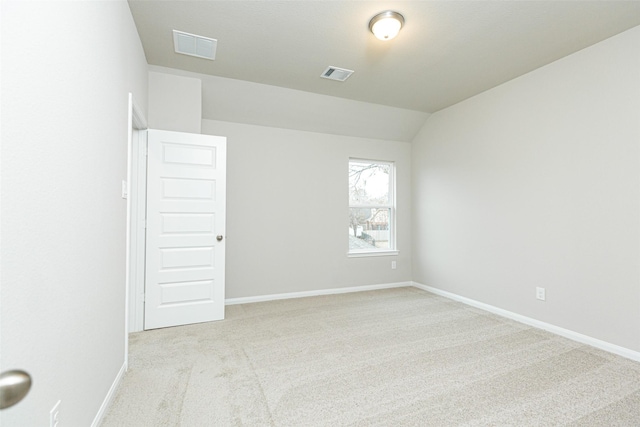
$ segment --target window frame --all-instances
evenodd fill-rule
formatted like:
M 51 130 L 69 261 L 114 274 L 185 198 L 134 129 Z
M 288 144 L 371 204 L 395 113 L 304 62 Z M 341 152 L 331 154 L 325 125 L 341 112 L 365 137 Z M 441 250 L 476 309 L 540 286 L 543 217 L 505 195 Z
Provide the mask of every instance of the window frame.
M 347 166 L 347 188 L 348 192 L 347 197 L 347 217 L 348 219 L 352 208 L 361 208 L 365 209 L 372 208 L 385 208 L 389 209 L 389 248 L 359 249 L 350 249 L 349 242 L 347 238 L 347 257 L 391 256 L 398 255 L 399 251 L 397 250 L 396 239 L 397 230 L 396 217 L 396 161 L 368 159 L 356 157 L 349 157 Z M 389 191 L 388 204 L 384 205 L 376 205 L 357 203 L 352 203 L 350 195 L 349 180 L 348 172 L 350 168 L 349 167 L 352 162 L 375 164 L 383 164 L 389 166 Z

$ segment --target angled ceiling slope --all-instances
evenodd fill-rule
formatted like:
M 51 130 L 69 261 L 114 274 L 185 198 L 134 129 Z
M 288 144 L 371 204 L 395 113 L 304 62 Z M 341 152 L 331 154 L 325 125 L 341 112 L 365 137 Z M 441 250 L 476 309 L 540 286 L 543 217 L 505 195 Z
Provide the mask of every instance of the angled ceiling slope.
M 149 64 L 216 76 L 242 80 L 429 113 L 439 110 L 640 24 L 640 1 L 304 1 L 156 1 L 128 0 Z M 176 54 L 173 48 L 172 33 L 174 29 L 219 40 L 216 59 L 212 61 Z M 399 35 L 391 41 L 380 41 L 369 32 L 368 24 L 371 17 L 388 8 L 401 12 L 406 21 Z M 352 77 L 340 84 L 318 77 L 329 64 L 357 71 Z

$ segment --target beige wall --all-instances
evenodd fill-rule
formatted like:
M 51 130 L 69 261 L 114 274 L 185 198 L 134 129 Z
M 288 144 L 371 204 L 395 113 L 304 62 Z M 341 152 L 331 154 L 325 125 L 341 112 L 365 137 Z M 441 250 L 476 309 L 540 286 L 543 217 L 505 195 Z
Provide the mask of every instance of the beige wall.
M 412 154 L 413 214 L 413 280 L 633 350 L 640 351 L 640 164 L 640 26 L 626 32 L 432 115 L 414 141 Z M 535 287 L 546 287 L 547 299 L 544 303 L 535 299 Z
M 231 298 L 316 290 L 407 281 L 411 279 L 410 172 L 410 143 L 369 139 L 208 120 L 203 120 L 202 131 L 206 134 L 226 136 L 228 141 L 226 297 Z M 396 161 L 397 171 L 398 256 L 348 258 L 348 188 L 347 167 L 349 157 Z M 397 270 L 391 270 L 391 260 L 397 260 Z
M 121 181 L 127 177 L 128 95 L 132 91 L 139 106 L 147 112 L 147 71 L 145 57 L 126 1 L 90 2 L 41 2 L 1 1 L 2 59 L 2 108 L 1 279 L 0 296 L 1 304 L 1 369 L 26 369 L 35 378 L 32 390 L 23 402 L 0 413 L 0 425 L 5 426 L 48 426 L 50 409 L 60 399 L 60 426 L 87 426 L 91 424 L 124 362 L 125 328 L 125 254 L 126 202 L 121 196 Z

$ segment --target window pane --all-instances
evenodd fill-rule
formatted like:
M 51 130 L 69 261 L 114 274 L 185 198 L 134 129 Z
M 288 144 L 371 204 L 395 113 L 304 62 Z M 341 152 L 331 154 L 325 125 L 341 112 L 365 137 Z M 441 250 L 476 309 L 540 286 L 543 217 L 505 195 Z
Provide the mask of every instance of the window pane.
M 349 229 L 349 251 L 384 249 L 390 249 L 390 208 L 350 208 Z
M 349 162 L 349 182 L 350 204 L 382 206 L 390 204 L 389 183 L 390 164 L 379 164 L 368 162 L 351 161 Z

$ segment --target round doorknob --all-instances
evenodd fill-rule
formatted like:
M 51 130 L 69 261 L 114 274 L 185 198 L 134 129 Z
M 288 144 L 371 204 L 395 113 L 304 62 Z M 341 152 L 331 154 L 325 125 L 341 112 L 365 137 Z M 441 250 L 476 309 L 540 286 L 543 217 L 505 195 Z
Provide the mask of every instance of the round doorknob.
M 216 237 L 217 241 L 221 241 L 223 240 L 223 236 L 221 235 L 219 235 Z
M 0 409 L 4 409 L 12 406 L 21 401 L 27 394 L 31 386 L 32 381 L 29 374 L 20 370 L 13 370 L 9 371 L 6 371 L 0 374 Z

